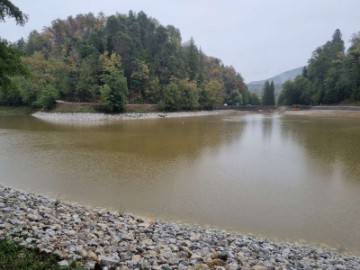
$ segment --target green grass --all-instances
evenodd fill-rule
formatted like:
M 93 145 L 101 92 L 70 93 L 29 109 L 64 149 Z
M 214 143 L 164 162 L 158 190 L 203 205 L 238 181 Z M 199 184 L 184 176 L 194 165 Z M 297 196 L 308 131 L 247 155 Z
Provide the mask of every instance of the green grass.
M 360 106 L 360 101 L 350 101 L 344 100 L 346 101 L 343 101 L 336 105 L 345 106 Z
M 79 103 L 73 102 L 75 103 L 60 103 L 56 105 L 56 109 L 55 107 L 51 112 L 70 113 L 92 113 L 103 112 L 103 108 L 98 104 L 89 104 Z M 127 112 L 145 113 L 150 112 L 155 112 L 159 111 L 158 105 L 154 104 L 127 104 L 125 110 Z
M 159 110 L 159 106 L 156 104 L 127 104 L 125 110 L 127 112 L 143 113 L 154 112 L 158 112 Z
M 125 207 L 121 205 L 119 209 L 118 210 L 118 215 L 121 217 L 125 215 L 126 207 Z
M 3 237 L 5 236 L 0 236 L 0 269 L 23 270 L 50 270 L 54 269 L 57 270 L 63 269 L 58 266 L 58 260 L 55 255 L 38 252 L 32 249 L 26 248 L 15 243 L 9 238 Z M 77 267 L 73 265 L 65 269 L 72 270 L 76 269 L 80 270 L 80 268 L 75 268 Z
M 74 111 L 77 112 L 88 112 L 93 113 L 98 112 L 98 107 L 93 105 L 82 105 L 84 106 L 80 106 Z
M 94 113 L 99 111 L 99 105 L 85 104 L 80 104 L 74 103 L 72 104 L 57 104 L 56 108 L 51 111 L 52 112 L 71 113 Z
M 19 114 L 30 114 L 37 111 L 29 107 L 21 106 L 0 106 L 0 114 L 2 115 Z
M 103 112 L 103 107 L 99 104 L 93 103 L 79 103 L 75 102 L 71 103 L 58 103 L 54 109 L 50 110 L 50 112 L 69 113 L 96 113 Z M 159 106 L 156 104 L 127 104 L 125 110 L 127 112 L 145 113 L 152 112 L 159 112 Z M 0 115 L 26 114 L 30 114 L 35 112 L 40 109 L 34 109 L 30 107 L 21 106 L 17 107 L 7 106 L 0 106 Z

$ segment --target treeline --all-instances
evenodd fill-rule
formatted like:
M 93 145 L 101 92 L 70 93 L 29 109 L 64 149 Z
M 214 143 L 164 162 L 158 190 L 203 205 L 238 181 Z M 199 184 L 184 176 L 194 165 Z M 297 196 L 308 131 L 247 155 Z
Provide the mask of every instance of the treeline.
M 219 59 L 205 55 L 195 44 L 194 40 L 183 43 L 179 30 L 173 26 L 164 26 L 143 12 L 135 13 L 130 11 L 127 15 L 121 14 L 106 17 L 100 13 L 97 17 L 92 14 L 80 15 L 62 20 L 58 19 L 41 32 L 32 31 L 27 40 L 22 39 L 12 46 L 22 52 L 22 61 L 30 72 L 31 76 L 11 76 L 11 86 L 1 89 L 0 104 L 40 106 L 48 109 L 54 106 L 55 99 L 62 99 L 70 101 L 100 101 L 109 112 L 123 111 L 125 103 L 158 103 L 163 110 L 173 110 L 210 109 L 217 104 L 250 104 L 254 96 L 250 95 L 241 75 L 232 67 L 223 65 Z
M 322 46 L 316 49 L 313 54 L 307 65 L 304 69 L 302 75 L 296 77 L 294 81 L 288 81 L 284 83 L 279 99 L 278 103 L 284 105 L 303 104 L 307 105 L 324 104 L 331 104 L 343 102 L 355 102 L 360 101 L 360 33 L 353 35 L 350 47 L 346 53 L 340 30 L 337 29 L 333 35 L 332 40 L 327 42 Z

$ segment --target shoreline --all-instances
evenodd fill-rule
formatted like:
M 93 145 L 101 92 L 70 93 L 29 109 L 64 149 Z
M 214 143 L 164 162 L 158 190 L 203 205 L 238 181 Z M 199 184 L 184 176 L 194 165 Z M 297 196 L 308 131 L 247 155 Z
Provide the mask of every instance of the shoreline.
M 171 112 L 154 112 L 138 113 L 134 112 L 117 114 L 93 113 L 72 113 L 50 112 L 36 112 L 30 115 L 44 121 L 55 123 L 92 123 L 105 122 L 118 121 L 141 120 L 153 119 L 172 118 L 177 118 L 194 117 L 216 115 L 238 112 L 243 114 L 250 113 L 263 113 L 265 112 L 252 111 L 222 110 L 216 110 L 212 111 L 205 111 Z M 360 117 L 360 110 L 345 110 L 333 109 L 335 110 L 328 109 L 324 110 L 315 108 L 315 109 L 285 110 L 279 112 L 282 114 L 292 116 L 303 116 L 326 117 L 352 117 L 356 118 Z M 273 113 L 276 113 L 280 111 L 274 110 Z
M 100 113 L 68 113 L 46 112 L 37 112 L 32 114 L 33 117 L 46 121 L 53 122 L 63 123 L 72 122 L 70 123 L 79 122 L 89 122 L 112 121 L 137 120 L 154 119 L 169 118 L 192 117 L 223 114 L 225 111 L 218 111 L 205 111 L 183 112 L 161 112 L 133 113 L 110 114 Z
M 305 116 L 324 117 L 352 117 L 356 118 L 360 117 L 360 110 L 339 110 L 323 109 L 325 110 L 317 109 L 311 109 L 307 110 L 287 110 L 281 113 L 285 115 L 301 116 Z
M 41 251 L 57 255 L 60 259 L 62 265 L 68 265 L 74 261 L 86 269 L 94 269 L 95 265 L 102 266 L 106 269 L 132 269 L 136 268 L 145 269 L 217 269 L 221 270 L 252 269 L 258 270 L 307 269 L 321 268 L 326 269 L 360 269 L 360 257 L 350 256 L 322 248 L 298 243 L 277 243 L 256 236 L 242 235 L 221 230 L 209 229 L 199 226 L 182 225 L 164 221 L 147 219 L 129 214 L 117 213 L 101 208 L 93 208 L 74 203 L 61 201 L 7 187 L 0 184 L 0 234 L 7 234 L 18 244 L 33 248 L 37 248 Z

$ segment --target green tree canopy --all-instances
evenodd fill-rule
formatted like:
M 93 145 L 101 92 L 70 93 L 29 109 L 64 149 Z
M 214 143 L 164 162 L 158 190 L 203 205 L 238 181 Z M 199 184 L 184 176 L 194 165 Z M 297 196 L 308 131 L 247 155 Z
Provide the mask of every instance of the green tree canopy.
M 249 97 L 249 103 L 252 105 L 261 105 L 261 101 L 257 94 L 253 93 L 251 93 Z
M 307 65 L 304 69 L 302 75 L 297 77 L 293 82 L 288 82 L 284 84 L 279 100 L 280 104 L 288 105 L 297 104 L 332 104 L 342 102 L 349 102 L 360 101 L 360 73 L 359 34 L 353 36 L 349 50 L 346 53 L 340 30 L 336 28 L 331 40 L 315 50 Z
M 116 113 L 124 111 L 127 100 L 127 96 L 128 92 L 127 83 L 121 63 L 121 59 L 119 55 L 115 53 L 113 53 L 110 55 L 106 52 L 100 56 L 100 62 L 102 65 L 102 72 L 103 70 L 102 80 L 104 84 L 100 87 L 101 101 L 104 106 L 106 111 L 110 113 Z
M 28 71 L 24 66 L 20 58 L 20 52 L 16 48 L 11 46 L 5 41 L 0 39 L 0 104 L 16 105 L 21 103 L 21 99 L 19 95 L 19 91 L 16 87 L 12 82 L 11 78 L 17 75 L 28 75 Z M 27 16 L 21 12 L 19 8 L 13 5 L 10 1 L 6 0 L 0 0 L 0 21 L 5 21 L 5 17 L 13 17 L 19 25 L 23 25 L 27 20 Z
M 275 105 L 275 93 L 274 95 L 275 89 L 274 84 L 272 80 L 270 84 L 267 80 L 264 84 L 262 100 L 262 105 Z
M 242 76 L 232 67 L 225 66 L 220 59 L 208 56 L 199 49 L 192 37 L 189 42 L 183 42 L 179 29 L 171 25 L 163 26 L 156 20 L 147 16 L 144 12 L 136 13 L 131 11 L 127 14 L 117 14 L 106 17 L 101 13 L 97 15 L 90 13 L 71 16 L 64 20 L 58 19 L 54 20 L 50 26 L 44 28 L 42 32 L 32 31 L 27 40 L 20 40 L 17 44 L 24 54 L 23 60 L 34 75 L 27 80 L 17 77 L 11 79 L 18 87 L 18 91 L 14 91 L 21 102 L 30 105 L 38 104 L 39 99 L 48 84 L 54 88 L 60 98 L 71 101 L 100 101 L 108 104 L 110 95 L 115 97 L 114 91 L 121 88 L 120 103 L 124 104 L 128 101 L 132 103 L 159 103 L 169 110 L 205 108 L 227 101 L 234 104 L 241 103 L 248 99 L 249 95 Z M 122 110 L 122 104 L 119 108 L 111 107 L 115 104 L 108 106 L 107 111 Z M 120 80 L 115 83 L 113 76 L 116 73 Z M 127 82 L 124 88 L 123 82 Z
M 5 21 L 5 17 L 13 17 L 17 23 L 17 24 L 22 25 L 23 25 L 27 22 L 28 18 L 29 17 L 25 14 L 16 6 L 10 1 L 8 0 L 0 0 L 0 21 Z

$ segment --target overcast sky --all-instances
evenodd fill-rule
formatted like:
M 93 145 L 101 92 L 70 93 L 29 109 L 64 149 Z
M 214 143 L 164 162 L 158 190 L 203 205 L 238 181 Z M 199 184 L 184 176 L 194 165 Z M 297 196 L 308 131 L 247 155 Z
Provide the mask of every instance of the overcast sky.
M 220 58 L 225 65 L 232 65 L 244 78 L 246 82 L 268 78 L 291 69 L 306 65 L 307 61 L 315 49 L 330 39 L 336 28 L 340 29 L 347 46 L 352 35 L 360 31 L 360 0 L 150 0 L 34 0 L 12 0 L 22 11 L 29 15 L 29 22 L 23 27 L 17 26 L 12 19 L 7 19 L 5 23 L 0 23 L 0 36 L 11 41 L 15 41 L 22 37 L 26 38 L 30 32 L 35 29 L 41 31 L 44 26 L 50 26 L 51 22 L 58 18 L 64 19 L 71 15 L 91 12 L 95 14 L 102 11 L 107 15 L 118 13 L 127 13 L 130 9 L 136 12 L 143 11 L 148 15 L 155 18 L 163 25 L 173 25 L 180 29 L 184 42 L 193 37 L 197 45 L 208 55 Z

